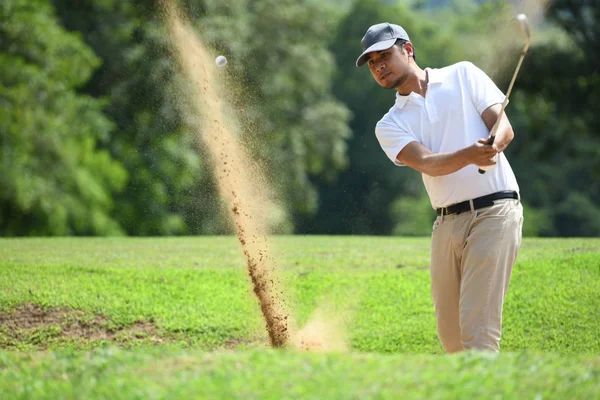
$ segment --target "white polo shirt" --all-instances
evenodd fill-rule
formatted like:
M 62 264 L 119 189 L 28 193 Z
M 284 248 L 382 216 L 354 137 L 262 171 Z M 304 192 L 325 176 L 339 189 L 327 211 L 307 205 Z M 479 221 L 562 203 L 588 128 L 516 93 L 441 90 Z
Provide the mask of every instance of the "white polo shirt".
M 489 131 L 481 116 L 484 110 L 493 105 L 504 102 L 505 96 L 485 73 L 470 62 L 461 62 L 441 69 L 424 69 L 428 73 L 429 81 L 425 98 L 413 92 L 406 96 L 402 96 L 397 93 L 395 104 L 376 125 L 376 136 L 382 148 L 391 161 L 400 166 L 404 166 L 397 160 L 397 156 L 408 143 L 417 141 L 435 153 L 454 152 L 471 145 L 478 140 L 489 136 Z M 500 153 L 495 167 L 483 174 L 479 174 L 477 165 L 469 165 L 451 174 L 435 177 L 421 174 L 433 208 L 445 207 L 463 201 L 504 190 L 520 191 L 515 176 L 504 154 Z

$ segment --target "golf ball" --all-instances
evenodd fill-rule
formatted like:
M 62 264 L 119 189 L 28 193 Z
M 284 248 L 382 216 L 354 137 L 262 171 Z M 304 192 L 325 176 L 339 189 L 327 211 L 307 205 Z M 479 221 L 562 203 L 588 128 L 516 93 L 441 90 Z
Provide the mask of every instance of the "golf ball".
M 227 64 L 227 60 L 225 56 L 220 55 L 216 58 L 215 62 L 218 67 L 223 67 Z

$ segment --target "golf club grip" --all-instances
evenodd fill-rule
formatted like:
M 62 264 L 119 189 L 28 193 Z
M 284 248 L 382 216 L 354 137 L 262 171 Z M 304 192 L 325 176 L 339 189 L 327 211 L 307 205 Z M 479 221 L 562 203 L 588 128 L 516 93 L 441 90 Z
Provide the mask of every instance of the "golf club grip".
M 488 140 L 486 144 L 491 145 L 494 143 L 495 139 L 495 136 L 496 135 L 492 136 Z M 484 174 L 486 171 L 480 168 L 479 167 L 478 171 L 480 174 Z

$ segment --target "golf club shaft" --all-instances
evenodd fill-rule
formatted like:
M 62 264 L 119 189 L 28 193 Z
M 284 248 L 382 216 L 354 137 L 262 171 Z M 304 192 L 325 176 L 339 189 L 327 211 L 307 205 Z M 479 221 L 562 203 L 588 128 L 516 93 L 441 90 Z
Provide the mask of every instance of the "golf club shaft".
M 505 99 L 502 104 L 497 120 L 494 125 L 490 133 L 490 137 L 487 143 L 488 145 L 492 145 L 495 139 L 496 133 L 500 124 L 506 106 L 517 76 L 529 46 L 530 42 L 528 39 L 522 51 L 519 61 L 515 70 L 512 77 Z M 494 166 L 488 166 L 490 167 L 479 168 L 478 172 L 483 175 L 487 170 L 492 168 Z

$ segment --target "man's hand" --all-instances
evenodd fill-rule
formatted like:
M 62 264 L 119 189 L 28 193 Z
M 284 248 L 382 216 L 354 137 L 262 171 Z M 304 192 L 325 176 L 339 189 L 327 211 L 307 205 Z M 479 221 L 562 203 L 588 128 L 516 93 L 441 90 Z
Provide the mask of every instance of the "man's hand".
M 474 164 L 478 166 L 491 166 L 497 164 L 497 158 L 498 148 L 493 144 L 487 144 L 489 139 L 480 139 L 472 145 L 460 151 L 465 160 L 466 164 Z
M 511 125 L 505 113 L 503 113 L 499 123 L 499 127 L 497 128 L 495 140 L 493 144 L 497 151 L 498 152 L 503 152 L 515 136 Z M 501 110 L 501 104 L 496 104 L 487 108 L 482 114 L 482 118 L 487 127 L 491 131 L 498 119 L 500 108 Z

